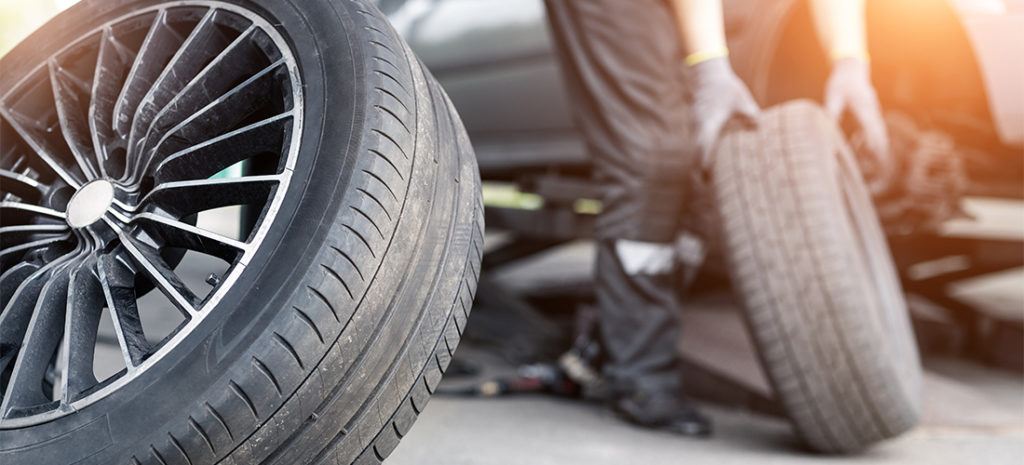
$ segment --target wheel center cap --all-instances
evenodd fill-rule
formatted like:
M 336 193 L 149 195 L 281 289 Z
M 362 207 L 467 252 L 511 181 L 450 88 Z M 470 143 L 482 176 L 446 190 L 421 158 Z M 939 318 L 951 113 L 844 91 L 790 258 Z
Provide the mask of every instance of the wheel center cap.
M 67 208 L 67 223 L 74 228 L 82 228 L 90 225 L 100 220 L 113 203 L 114 197 L 114 187 L 112 183 L 106 180 L 95 180 L 83 186 L 72 196 Z

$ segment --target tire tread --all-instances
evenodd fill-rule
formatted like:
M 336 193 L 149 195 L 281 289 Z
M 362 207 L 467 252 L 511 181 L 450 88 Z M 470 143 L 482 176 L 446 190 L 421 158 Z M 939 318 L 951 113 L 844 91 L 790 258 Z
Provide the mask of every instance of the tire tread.
M 823 153 L 824 148 L 837 146 L 839 134 L 820 109 L 812 104 L 796 102 L 772 110 L 761 120 L 759 130 L 723 137 L 718 153 L 713 188 L 718 208 L 725 253 L 734 285 L 743 299 L 748 322 L 767 374 L 800 436 L 810 447 L 823 452 L 852 452 L 904 431 L 915 424 L 918 413 L 916 400 L 906 395 L 919 380 L 901 379 L 894 374 L 904 367 L 917 365 L 916 354 L 906 360 L 891 360 L 889 346 L 911 341 L 914 335 L 877 326 L 868 315 L 875 304 L 866 296 L 878 293 L 866 285 L 870 278 L 851 256 L 850 245 L 854 241 L 836 182 L 826 174 L 840 172 L 834 153 Z M 919 368 L 906 370 L 919 378 Z

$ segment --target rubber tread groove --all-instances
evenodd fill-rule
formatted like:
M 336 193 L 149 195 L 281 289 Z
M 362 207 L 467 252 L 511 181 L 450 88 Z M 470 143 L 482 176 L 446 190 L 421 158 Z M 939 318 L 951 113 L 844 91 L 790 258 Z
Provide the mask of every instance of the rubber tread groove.
M 200 437 L 208 447 L 212 454 L 216 455 L 216 449 L 211 439 L 203 427 L 190 415 L 188 424 Z
M 296 312 L 301 321 L 307 325 L 313 332 L 317 337 L 318 341 L 322 344 L 326 343 L 320 330 L 317 326 L 308 315 L 306 312 L 299 308 L 293 306 L 293 308 Z

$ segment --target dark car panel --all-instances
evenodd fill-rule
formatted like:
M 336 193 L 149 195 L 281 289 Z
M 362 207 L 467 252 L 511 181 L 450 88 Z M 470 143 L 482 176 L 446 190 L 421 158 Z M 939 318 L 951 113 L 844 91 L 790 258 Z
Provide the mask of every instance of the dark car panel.
M 473 141 L 485 177 L 496 178 L 517 169 L 554 163 L 564 166 L 585 163 L 584 148 L 574 132 L 565 89 L 553 49 L 542 0 L 382 0 L 378 5 L 445 88 L 462 116 Z
M 562 169 L 587 166 L 584 145 L 574 131 L 565 88 L 552 45 L 543 0 L 379 0 L 378 5 L 447 90 L 470 132 L 485 179 L 513 179 L 524 170 Z M 1020 150 L 1001 143 L 972 46 L 963 29 L 964 18 L 948 2 L 885 1 L 869 2 L 869 35 L 872 40 L 874 76 L 883 105 L 889 110 L 906 113 L 927 127 L 951 134 L 964 146 L 980 149 L 986 153 L 972 156 L 967 171 L 974 176 L 1010 186 L 999 191 L 1019 190 L 1020 177 L 987 169 L 982 165 L 1021 166 Z M 812 28 L 806 3 L 800 0 L 725 0 L 726 23 L 733 66 L 764 107 L 797 98 L 820 99 L 828 72 L 827 61 Z M 916 12 L 927 3 L 930 21 L 916 37 L 906 37 L 901 13 Z M 941 42 L 946 54 L 923 53 Z M 974 66 L 948 66 L 952 60 Z
M 385 1 L 380 4 L 397 29 L 451 95 L 461 113 L 472 115 L 466 122 L 468 129 L 476 135 L 559 130 L 571 128 L 564 90 L 553 53 L 542 0 L 419 0 Z

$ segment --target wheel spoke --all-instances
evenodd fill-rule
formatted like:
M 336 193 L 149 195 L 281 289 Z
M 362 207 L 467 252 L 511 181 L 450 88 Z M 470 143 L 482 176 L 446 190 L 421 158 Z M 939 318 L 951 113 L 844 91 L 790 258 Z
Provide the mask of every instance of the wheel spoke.
M 132 10 L 92 28 L 63 45 L 45 45 L 14 86 L 0 94 L 0 360 L 0 430 L 37 425 L 79 411 L 128 384 L 161 357 L 175 350 L 176 334 L 200 327 L 221 292 L 238 281 L 283 204 L 299 151 L 303 87 L 299 65 L 279 28 L 239 2 L 167 2 Z M 219 235 L 202 225 L 219 209 L 243 206 L 264 214 L 243 219 L 251 239 L 240 240 L 234 231 Z M 113 373 L 94 359 L 109 315 L 126 369 Z M 224 179 L 213 175 L 244 162 L 255 169 L 247 176 Z M 170 333 L 162 322 L 149 329 L 151 314 L 178 321 Z
M 190 179 L 205 179 L 239 162 L 261 153 L 273 152 L 281 150 L 288 130 L 291 126 L 292 113 L 288 112 L 263 120 L 214 138 L 166 157 L 154 170 L 157 184 Z
M 208 179 L 172 182 L 161 184 L 140 202 L 140 209 L 150 205 L 155 205 L 177 217 L 181 218 L 207 210 L 229 206 L 242 205 L 264 204 L 275 188 L 281 181 L 282 177 L 278 175 L 267 175 L 220 179 Z
M 77 395 L 98 383 L 93 371 L 94 353 L 99 323 L 105 301 L 103 291 L 95 274 L 95 260 L 91 260 L 71 273 L 69 283 L 64 325 L 63 349 L 57 363 L 57 372 L 62 374 L 60 388 L 62 404 L 67 404 L 73 401 Z
M 130 370 L 142 363 L 153 349 L 146 338 L 138 310 L 135 289 L 135 272 L 112 255 L 105 255 L 100 257 L 98 264 L 99 279 L 108 310 L 115 329 L 120 349 L 126 365 Z
M 42 385 L 47 369 L 60 341 L 63 331 L 64 316 L 66 309 L 68 293 L 69 271 L 64 267 L 60 267 L 41 288 L 16 359 L 0 411 L 1 417 L 10 417 L 12 409 L 25 408 L 49 402 L 50 398 L 44 393 Z
M 42 234 L 58 234 L 68 231 L 67 225 L 56 224 L 48 225 L 44 224 L 36 225 L 12 226 L 0 227 L 0 251 L 15 244 L 21 244 L 33 237 Z
M 167 132 L 151 149 L 147 149 L 141 156 L 144 161 L 136 175 L 144 172 L 153 159 L 209 140 L 211 134 L 224 134 L 259 109 L 265 106 L 265 97 L 272 91 L 277 80 L 282 77 L 283 61 L 278 61 L 263 70 L 190 116 Z
M 35 308 L 43 290 L 53 275 L 62 269 L 76 254 L 68 253 L 43 266 L 29 263 L 20 265 L 0 275 L 0 289 L 5 305 L 0 311 L 0 373 L 4 372 L 21 347 Z
M 184 316 L 189 317 L 198 310 L 201 301 L 175 274 L 171 268 L 164 260 L 155 249 L 132 238 L 121 232 L 120 236 L 123 248 L 127 251 L 134 265 L 154 283 L 157 287 L 176 307 Z
M 46 238 L 27 243 L 14 246 L 8 248 L 0 249 L 0 269 L 5 270 L 9 268 L 14 261 L 19 259 L 26 253 L 33 250 L 40 249 L 51 244 L 68 239 L 70 236 L 66 234 L 64 235 Z
M 65 214 L 49 208 L 18 202 L 3 201 L 5 202 L 0 202 L 0 208 L 34 213 L 34 214 L 46 216 L 59 219 L 65 219 Z
M 210 102 L 229 92 L 236 83 L 248 77 L 250 65 L 261 60 L 260 50 L 251 40 L 255 30 L 251 28 L 232 42 L 197 75 L 156 115 L 149 127 L 146 137 L 147 145 L 139 152 L 144 154 L 172 128 L 189 116 L 195 114 Z
M 91 93 L 88 118 L 94 144 L 94 151 L 101 174 L 105 177 L 110 173 L 119 169 L 123 171 L 124 160 L 111 160 L 105 148 L 114 140 L 112 116 L 119 92 L 126 77 L 126 65 L 136 57 L 135 53 L 122 44 L 114 37 L 113 30 L 108 27 L 103 31 Z
M 248 248 L 245 243 L 200 228 L 186 223 L 151 213 L 144 213 L 135 216 L 133 220 L 149 233 L 163 239 L 169 246 L 202 252 L 206 254 L 218 257 L 230 263 Z
M 25 119 L 0 104 L 0 116 L 30 147 L 35 155 L 40 159 L 61 179 L 70 186 L 76 189 L 80 187 L 84 179 L 83 175 L 72 169 L 61 164 L 56 160 L 70 158 L 68 147 L 64 144 L 54 144 L 49 138 L 30 128 Z
M 171 102 L 187 83 L 216 55 L 218 51 L 228 44 L 229 40 L 215 22 L 217 10 L 210 10 L 200 21 L 181 45 L 154 82 L 134 113 L 129 140 L 129 147 L 134 148 L 150 130 L 150 126 L 164 106 Z
M 39 270 L 41 266 L 37 264 L 29 262 L 21 262 L 10 269 L 0 274 L 0 302 L 10 302 L 15 292 L 21 284 L 27 280 L 32 274 Z M 0 307 L 0 313 L 4 312 L 4 307 Z
M 11 360 L 10 354 L 17 351 L 21 346 L 25 331 L 32 315 L 32 310 L 39 294 L 53 270 L 54 266 L 48 266 L 35 270 L 19 284 L 0 315 L 0 359 Z M 7 364 L 0 364 L 0 373 L 6 369 Z M 10 279 L 11 275 L 5 273 L 4 276 Z
M 0 217 L 4 218 L 4 222 L 9 224 L 13 223 L 17 224 L 20 221 L 24 221 L 29 218 L 48 218 L 62 220 L 66 218 L 65 214 L 52 209 L 35 205 L 19 202 L 4 201 L 0 203 Z
M 13 353 L 17 352 L 21 345 L 27 327 L 32 316 L 32 311 L 44 286 L 55 270 L 59 270 L 73 255 L 67 254 L 44 266 L 31 263 L 22 263 L 0 275 L 0 295 L 5 303 L 0 310 L 0 374 L 5 371 L 8 363 L 13 359 Z
M 98 171 L 93 165 L 95 157 L 90 129 L 88 125 L 87 112 L 88 104 L 83 102 L 82 91 L 79 84 L 74 77 L 60 67 L 55 59 L 51 59 L 48 63 L 52 91 L 61 131 L 74 159 L 87 179 L 95 179 L 98 175 Z
M 0 169 L 0 192 L 10 193 L 24 200 L 29 202 L 37 200 L 43 196 L 48 191 L 47 187 L 43 185 L 36 180 L 21 174 L 6 170 Z
M 127 138 L 131 130 L 132 118 L 141 101 L 173 55 L 177 51 L 184 40 L 168 23 L 167 10 L 161 10 L 157 14 L 138 53 L 115 105 L 113 117 L 115 131 L 123 137 Z

